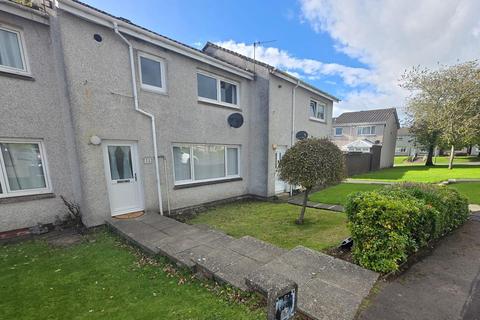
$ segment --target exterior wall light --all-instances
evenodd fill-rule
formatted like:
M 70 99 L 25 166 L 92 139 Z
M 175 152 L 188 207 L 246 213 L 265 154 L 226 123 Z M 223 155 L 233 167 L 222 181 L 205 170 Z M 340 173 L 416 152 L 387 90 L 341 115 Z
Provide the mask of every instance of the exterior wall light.
M 91 136 L 90 139 L 90 143 L 93 145 L 100 145 L 102 141 L 101 138 L 95 135 L 93 136 Z

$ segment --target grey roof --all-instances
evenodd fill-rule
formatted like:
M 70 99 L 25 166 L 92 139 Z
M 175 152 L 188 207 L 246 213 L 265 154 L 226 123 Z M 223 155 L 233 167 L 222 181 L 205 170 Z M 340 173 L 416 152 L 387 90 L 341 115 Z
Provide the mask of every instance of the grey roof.
M 387 109 L 378 109 L 362 111 L 352 112 L 347 112 L 342 114 L 334 119 L 334 124 L 341 124 L 364 123 L 382 123 L 388 121 L 391 116 L 394 116 L 398 127 L 400 127 L 399 122 L 398 116 L 395 108 L 389 108 Z
M 274 71 L 287 76 L 293 78 L 311 89 L 319 92 L 333 100 L 338 102 L 340 99 L 302 80 L 284 71 L 280 70 L 273 66 L 268 64 L 251 58 L 229 49 L 223 47 L 208 41 L 203 48 L 202 51 L 206 51 L 208 47 L 212 47 L 234 55 L 254 64 L 262 66 L 266 68 L 272 72 Z M 216 57 L 220 60 L 221 58 Z M 224 61 L 227 62 L 229 61 Z

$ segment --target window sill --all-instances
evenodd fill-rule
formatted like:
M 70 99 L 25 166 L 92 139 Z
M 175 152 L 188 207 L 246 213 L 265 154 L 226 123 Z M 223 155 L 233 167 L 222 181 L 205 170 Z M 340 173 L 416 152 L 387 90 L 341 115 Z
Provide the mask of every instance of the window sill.
M 241 177 L 236 177 L 234 178 L 230 178 L 218 180 L 209 181 L 197 182 L 182 184 L 174 186 L 174 190 L 181 189 L 196 187 L 201 186 L 216 184 L 232 182 L 238 181 L 242 181 L 244 179 Z
M 142 84 L 141 86 L 141 90 L 147 92 L 161 95 L 166 96 L 168 96 L 166 89 L 157 89 L 153 87 L 149 87 L 145 86 Z
M 308 119 L 315 122 L 326 123 L 326 120 L 318 118 L 312 117 L 311 117 Z
M 41 194 L 28 195 L 18 196 L 14 196 L 2 198 L 0 198 L 0 204 L 5 204 L 22 202 L 38 200 L 51 198 L 55 198 L 56 197 L 54 193 L 45 193 Z
M 242 110 L 239 106 L 226 104 L 218 102 L 216 102 L 212 100 L 208 100 L 198 99 L 198 102 L 201 104 L 211 105 L 212 106 L 226 108 L 236 110 L 241 112 Z
M 0 76 L 4 76 L 9 77 L 26 80 L 33 81 L 35 80 L 30 73 L 24 73 L 12 71 L 8 71 L 4 69 L 0 69 Z

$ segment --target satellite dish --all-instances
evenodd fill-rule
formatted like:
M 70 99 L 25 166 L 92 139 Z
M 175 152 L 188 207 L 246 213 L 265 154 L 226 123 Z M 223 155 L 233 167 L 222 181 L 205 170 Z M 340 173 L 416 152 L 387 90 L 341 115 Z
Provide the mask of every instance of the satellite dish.
M 234 128 L 239 128 L 243 125 L 244 121 L 243 115 L 239 113 L 234 113 L 230 115 L 229 116 L 227 120 L 229 125 Z
M 296 138 L 299 140 L 304 140 L 308 138 L 308 133 L 305 131 L 298 131 L 296 134 Z

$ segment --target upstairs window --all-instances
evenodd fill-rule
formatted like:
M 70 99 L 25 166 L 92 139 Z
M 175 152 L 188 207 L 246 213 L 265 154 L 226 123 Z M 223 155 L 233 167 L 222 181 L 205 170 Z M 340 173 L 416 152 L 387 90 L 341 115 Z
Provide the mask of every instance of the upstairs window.
M 232 81 L 228 80 L 212 75 L 204 73 L 197 73 L 197 81 L 198 97 L 200 101 L 204 101 L 209 102 L 230 106 L 238 106 L 239 95 L 238 84 Z
M 0 140 L 0 197 L 27 195 L 49 192 L 49 181 L 46 168 L 46 163 L 43 145 L 41 141 L 20 141 Z
M 325 121 L 325 113 L 326 105 L 323 103 L 319 102 L 315 100 L 310 100 L 310 117 L 311 119 Z
M 343 134 L 343 129 L 342 127 L 338 127 L 336 128 L 335 129 L 335 134 L 333 135 L 338 136 L 342 136 Z
M 358 127 L 357 130 L 357 134 L 360 135 L 375 135 L 375 126 L 366 126 L 364 127 Z
M 165 72 L 165 64 L 163 59 L 156 57 L 143 53 L 139 53 L 140 78 L 141 82 L 141 87 L 144 89 L 162 93 L 166 93 Z
M 0 70 L 2 71 L 18 73 L 28 73 L 25 52 L 23 45 L 22 35 L 20 31 L 15 30 L 4 27 L 0 25 Z

